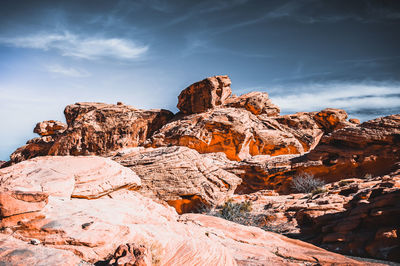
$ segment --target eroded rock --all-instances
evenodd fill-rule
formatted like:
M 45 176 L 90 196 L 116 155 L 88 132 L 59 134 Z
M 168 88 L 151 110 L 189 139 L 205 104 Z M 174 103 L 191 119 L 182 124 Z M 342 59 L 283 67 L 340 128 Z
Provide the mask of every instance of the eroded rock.
M 264 114 L 268 116 L 278 116 L 280 112 L 280 108 L 274 104 L 272 102 L 269 98 L 268 94 L 265 92 L 249 92 L 251 93 L 244 94 L 240 96 L 235 96 L 229 97 L 226 101 L 225 106 L 230 107 L 239 108 L 243 108 L 255 115 L 259 115 Z
M 140 176 L 142 183 L 141 193 L 148 196 L 166 201 L 180 213 L 195 211 L 205 205 L 212 206 L 223 203 L 228 197 L 232 195 L 237 186 L 242 181 L 238 177 L 212 164 L 212 162 L 195 151 L 186 147 L 179 147 L 174 146 L 170 147 L 152 148 L 144 149 L 112 158 L 123 165 L 131 169 Z
M 231 87 L 230 89 L 231 81 L 228 76 L 214 76 L 195 83 L 191 85 L 182 91 L 178 97 L 178 104 L 177 106 L 180 111 L 185 114 L 189 114 L 200 113 L 204 112 L 208 109 L 213 108 L 217 106 L 223 105 L 231 93 Z
M 33 131 L 35 133 L 39 134 L 40 136 L 44 136 L 55 135 L 63 133 L 67 128 L 67 126 L 66 124 L 59 121 L 51 120 L 47 120 L 49 121 L 45 121 L 37 123 Z

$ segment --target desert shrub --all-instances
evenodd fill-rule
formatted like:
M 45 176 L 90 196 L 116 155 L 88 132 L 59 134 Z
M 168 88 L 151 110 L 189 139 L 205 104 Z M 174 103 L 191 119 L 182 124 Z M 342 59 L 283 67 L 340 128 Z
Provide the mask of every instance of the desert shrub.
M 219 210 L 215 211 L 209 212 L 209 214 L 215 216 L 234 222 L 241 224 L 248 225 L 252 225 L 253 223 L 252 215 L 250 213 L 252 209 L 252 205 L 250 201 L 246 201 L 237 203 L 230 199 L 230 200 L 226 201 L 223 205 L 219 207 Z
M 305 174 L 294 177 L 292 181 L 292 186 L 297 192 L 304 193 L 310 193 L 314 190 L 320 188 L 325 185 L 325 182 L 321 180 L 314 178 L 314 176 L 310 174 L 306 173 Z
M 326 192 L 327 192 L 327 189 L 326 189 L 322 187 L 318 187 L 314 189 L 311 191 L 311 194 L 312 196 Z

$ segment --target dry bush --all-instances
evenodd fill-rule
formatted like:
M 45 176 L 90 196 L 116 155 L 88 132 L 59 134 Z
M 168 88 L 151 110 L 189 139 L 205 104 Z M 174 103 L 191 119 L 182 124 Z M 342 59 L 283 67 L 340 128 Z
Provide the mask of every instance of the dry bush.
M 314 178 L 314 176 L 310 174 L 306 173 L 305 174 L 294 177 L 292 181 L 292 186 L 297 192 L 304 193 L 311 193 L 314 191 L 322 191 L 321 189 L 325 184 L 325 182 L 321 180 Z

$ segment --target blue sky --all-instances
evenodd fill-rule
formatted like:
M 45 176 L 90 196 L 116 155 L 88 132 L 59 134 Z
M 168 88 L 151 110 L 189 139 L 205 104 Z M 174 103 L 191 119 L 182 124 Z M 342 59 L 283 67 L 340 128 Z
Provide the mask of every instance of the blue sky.
M 176 112 L 177 97 L 180 91 L 192 83 L 208 76 L 227 74 L 231 77 L 233 92 L 239 94 L 255 90 L 266 91 L 285 113 L 320 110 L 326 107 L 344 108 L 354 117 L 365 120 L 384 115 L 400 112 L 400 3 L 396 1 L 327 1 L 305 0 L 288 1 L 242 0 L 200 1 L 130 0 L 110 1 L 106 0 L 56 1 L 3 0 L 0 12 L 0 115 L 2 119 L 0 135 L 0 160 L 7 160 L 10 153 L 35 135 L 31 132 L 36 122 L 51 119 L 63 120 L 63 110 L 66 105 L 81 101 L 91 101 L 113 103 L 121 101 L 139 108 L 164 108 Z

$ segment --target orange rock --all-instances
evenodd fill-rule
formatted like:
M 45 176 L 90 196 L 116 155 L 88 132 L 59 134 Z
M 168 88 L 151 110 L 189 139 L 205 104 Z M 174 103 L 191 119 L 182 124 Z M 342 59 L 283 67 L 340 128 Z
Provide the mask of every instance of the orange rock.
M 226 101 L 225 106 L 229 107 L 242 108 L 247 110 L 256 115 L 264 114 L 270 116 L 278 116 L 280 112 L 279 107 L 273 104 L 269 98 L 267 93 L 263 92 L 252 92 L 239 96 L 235 96 L 229 97 Z
M 41 136 L 43 136 L 54 135 L 63 133 L 67 128 L 67 125 L 59 121 L 49 120 L 47 121 L 45 121 L 37 123 L 33 131 Z
M 231 81 L 228 76 L 214 76 L 195 83 L 191 85 L 182 91 L 178 97 L 178 103 L 177 107 L 182 113 L 187 114 L 200 113 L 217 106 L 223 105 L 231 93 L 231 87 L 230 89 Z
M 232 195 L 237 186 L 242 181 L 237 176 L 219 168 L 208 159 L 204 157 L 195 151 L 186 147 L 171 147 L 152 148 L 123 153 L 115 156 L 113 159 L 123 165 L 131 169 L 140 176 L 142 184 L 141 193 L 148 196 L 166 201 L 180 213 L 192 211 L 196 211 L 205 206 L 214 206 L 222 203 Z

